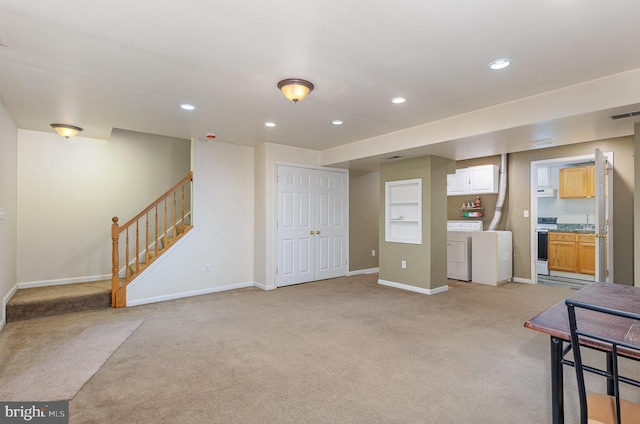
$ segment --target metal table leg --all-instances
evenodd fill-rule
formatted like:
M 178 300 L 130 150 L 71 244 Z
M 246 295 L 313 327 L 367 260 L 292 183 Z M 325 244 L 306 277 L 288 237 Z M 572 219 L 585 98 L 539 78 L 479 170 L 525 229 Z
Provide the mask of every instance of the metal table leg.
M 562 360 L 563 340 L 555 337 L 550 337 L 551 367 L 551 388 L 552 422 L 554 424 L 564 424 L 563 399 L 563 371 Z

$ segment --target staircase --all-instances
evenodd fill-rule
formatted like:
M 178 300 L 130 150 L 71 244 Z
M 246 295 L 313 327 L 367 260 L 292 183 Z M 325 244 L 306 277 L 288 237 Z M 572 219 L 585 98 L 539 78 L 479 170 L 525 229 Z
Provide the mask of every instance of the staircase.
M 112 278 L 108 280 L 24 289 L 19 289 L 6 305 L 6 322 L 12 322 L 67 313 L 113 307 L 126 307 L 126 286 L 192 228 L 191 217 L 191 184 L 194 176 L 190 173 L 141 212 L 122 226 L 118 225 L 118 218 L 114 216 L 112 227 Z
M 6 305 L 6 322 L 12 322 L 62 314 L 96 309 L 107 308 L 111 307 L 111 280 L 93 282 L 19 289 Z
M 193 228 L 191 221 L 191 184 L 193 180 L 193 175 L 191 171 L 187 176 L 162 195 L 137 215 L 120 227 L 118 217 L 112 218 L 112 307 L 126 307 L 126 286 L 163 253 L 167 251 L 176 241 Z

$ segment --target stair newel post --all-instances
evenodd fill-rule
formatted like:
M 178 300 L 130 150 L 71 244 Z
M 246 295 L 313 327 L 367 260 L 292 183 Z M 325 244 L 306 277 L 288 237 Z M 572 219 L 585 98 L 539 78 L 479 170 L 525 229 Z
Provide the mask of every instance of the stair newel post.
M 118 217 L 113 217 L 112 220 L 112 288 L 112 307 L 116 307 L 116 294 L 120 287 L 120 281 L 118 273 L 119 269 L 119 232 Z

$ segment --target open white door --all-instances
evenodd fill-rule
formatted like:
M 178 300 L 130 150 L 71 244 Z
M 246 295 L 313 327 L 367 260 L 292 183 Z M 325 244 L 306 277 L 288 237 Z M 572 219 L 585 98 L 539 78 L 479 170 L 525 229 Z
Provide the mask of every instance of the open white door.
M 595 217 L 595 233 L 596 237 L 595 242 L 595 253 L 596 257 L 595 274 L 595 281 L 606 281 L 613 282 L 613 250 L 611 232 L 612 202 L 613 204 L 612 193 L 612 174 L 609 173 L 611 166 L 604 154 L 599 149 L 595 149 L 595 196 L 596 200 Z

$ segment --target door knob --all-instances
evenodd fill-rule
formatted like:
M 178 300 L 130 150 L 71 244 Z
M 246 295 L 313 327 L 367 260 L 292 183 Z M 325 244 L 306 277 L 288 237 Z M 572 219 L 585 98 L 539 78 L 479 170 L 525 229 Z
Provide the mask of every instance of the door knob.
M 319 236 L 320 232 L 319 230 L 315 232 L 317 233 L 315 234 L 318 234 Z
M 314 235 L 316 233 L 314 231 L 310 231 L 310 235 Z

